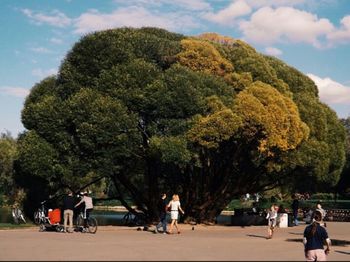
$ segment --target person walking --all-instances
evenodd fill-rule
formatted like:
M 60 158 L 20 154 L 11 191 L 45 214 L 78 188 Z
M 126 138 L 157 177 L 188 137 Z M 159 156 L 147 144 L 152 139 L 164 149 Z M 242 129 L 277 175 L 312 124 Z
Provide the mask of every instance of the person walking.
M 321 226 L 327 227 L 326 223 L 324 221 L 326 215 L 326 211 L 322 208 L 321 202 L 318 202 L 316 207 L 315 211 L 319 211 L 321 213 L 321 217 L 322 221 L 320 223 Z
M 166 197 L 167 197 L 165 193 L 163 193 L 162 195 L 161 193 L 161 198 L 158 204 L 158 209 L 160 222 L 156 225 L 155 233 L 158 233 L 159 231 L 159 229 L 162 225 L 163 230 L 163 234 L 166 234 L 167 230 L 167 222 L 166 218 L 167 214 L 166 215 L 167 209 Z
M 64 232 L 72 233 L 73 231 L 73 220 L 75 199 L 74 199 L 72 191 L 69 190 L 63 199 L 63 207 L 64 213 L 63 211 L 64 217 Z M 67 228 L 67 226 L 68 227 L 68 231 Z
M 298 221 L 298 216 L 299 202 L 298 198 L 296 194 L 294 194 L 292 205 L 293 215 L 294 222 L 295 226 L 298 226 L 299 222 Z
M 273 204 L 267 214 L 266 219 L 268 219 L 268 234 L 267 239 L 271 239 L 273 235 L 275 227 L 276 227 L 277 217 L 276 205 L 274 204 Z
M 314 214 L 314 220 L 312 224 L 307 226 L 304 231 L 303 243 L 304 245 L 304 250 L 306 261 L 327 261 L 327 255 L 329 254 L 330 250 L 331 241 L 325 228 L 320 225 L 320 223 L 322 220 L 322 215 L 320 211 L 316 210 Z M 326 245 L 326 249 L 324 249 L 324 242 Z
M 178 195 L 176 194 L 175 193 L 172 197 L 172 199 L 167 206 L 167 208 L 170 208 L 171 220 L 172 220 L 171 223 L 169 233 L 172 234 L 173 227 L 175 226 L 177 230 L 178 235 L 179 234 L 181 233 L 179 229 L 177 219 L 178 221 L 179 210 L 183 215 L 184 213 L 183 209 L 182 211 L 180 200 Z
M 87 222 L 91 212 L 93 209 L 93 202 L 91 197 L 90 197 L 88 192 L 87 191 L 83 193 L 83 196 L 81 200 L 74 206 L 77 207 L 83 203 L 85 204 L 84 213 L 84 228 L 86 229 L 88 227 L 88 223 Z

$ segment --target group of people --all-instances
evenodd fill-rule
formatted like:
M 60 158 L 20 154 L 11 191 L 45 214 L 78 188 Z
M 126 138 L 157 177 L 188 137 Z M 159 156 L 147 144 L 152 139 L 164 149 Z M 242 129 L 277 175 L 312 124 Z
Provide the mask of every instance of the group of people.
M 84 192 L 81 194 L 82 196 L 79 202 L 77 203 L 76 199 L 73 195 L 73 192 L 69 191 L 68 190 L 67 195 L 64 196 L 63 201 L 63 210 L 64 228 L 64 232 L 68 233 L 72 233 L 73 231 L 73 223 L 74 209 L 84 204 L 84 226 L 86 229 L 87 225 L 87 221 L 91 212 L 93 209 L 93 203 L 92 199 L 89 195 L 88 192 Z
M 161 195 L 161 199 L 158 206 L 159 212 L 159 218 L 160 222 L 156 225 L 155 233 L 159 232 L 160 227 L 162 227 L 163 231 L 162 230 L 163 234 L 172 234 L 174 225 L 179 235 L 181 232 L 178 225 L 179 212 L 184 213 L 183 209 L 181 207 L 180 198 L 179 200 L 179 195 L 175 194 L 172 197 L 172 199 L 168 204 L 166 200 L 167 195 L 164 193 L 162 194 Z M 167 229 L 167 213 L 170 212 L 170 214 L 171 222 L 169 232 Z
M 327 255 L 329 254 L 331 242 L 326 229 L 326 224 L 323 220 L 326 214 L 325 210 L 322 208 L 321 203 L 317 203 L 316 209 L 313 213 L 312 223 L 305 228 L 303 235 L 303 240 L 305 257 L 307 261 L 327 261 Z M 274 230 L 276 226 L 278 216 L 277 212 L 278 208 L 276 204 L 273 204 L 267 213 L 266 219 L 268 219 L 268 234 L 267 239 L 271 239 L 273 236 Z M 292 205 L 294 221 L 295 225 L 299 225 L 298 218 L 298 213 L 299 203 L 296 197 L 293 201 Z M 326 249 L 324 249 L 324 245 L 326 245 Z

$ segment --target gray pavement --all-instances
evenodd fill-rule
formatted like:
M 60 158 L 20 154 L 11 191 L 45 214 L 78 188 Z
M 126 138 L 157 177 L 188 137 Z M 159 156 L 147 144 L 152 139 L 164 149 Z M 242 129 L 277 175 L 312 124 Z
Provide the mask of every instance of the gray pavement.
M 304 261 L 303 246 L 301 240 L 305 224 L 297 227 L 278 228 L 273 239 L 266 240 L 267 226 L 236 227 L 228 226 L 212 226 L 196 225 L 192 231 L 192 226 L 180 224 L 181 234 L 166 235 L 137 230 L 131 227 L 109 226 L 99 227 L 97 234 L 72 233 L 38 232 L 38 228 L 4 230 L 0 230 L 0 260 L 22 260 L 41 261 L 45 260 L 66 261 L 78 260 L 83 261 L 91 260 L 152 261 L 184 261 L 188 260 L 213 261 L 253 260 L 258 261 Z M 328 257 L 329 260 L 350 261 L 350 223 L 334 222 L 327 222 L 327 229 L 334 244 Z

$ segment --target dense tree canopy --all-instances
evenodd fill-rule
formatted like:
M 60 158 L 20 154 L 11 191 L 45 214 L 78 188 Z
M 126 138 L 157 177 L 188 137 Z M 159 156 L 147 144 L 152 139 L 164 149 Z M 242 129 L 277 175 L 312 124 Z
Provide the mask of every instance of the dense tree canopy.
M 65 188 L 77 190 L 83 185 L 91 184 L 108 177 L 114 183 L 116 195 L 129 210 L 126 198 L 131 199 L 150 221 L 157 215 L 156 205 L 160 192 L 179 193 L 188 219 L 211 222 L 234 197 L 243 193 L 262 191 L 279 183 L 292 183 L 297 187 L 298 176 L 304 175 L 315 181 L 321 181 L 328 185 L 335 185 L 345 161 L 344 129 L 333 111 L 319 101 L 316 87 L 310 79 L 277 59 L 261 55 L 244 42 L 214 34 L 207 34 L 194 38 L 172 33 L 156 28 L 122 28 L 92 33 L 83 37 L 66 56 L 56 77 L 46 78 L 33 87 L 22 112 L 22 121 L 27 130 L 19 139 L 18 179 L 30 181 L 31 189 L 40 187 L 41 182 L 45 184 L 45 194 Z
M 13 163 L 17 156 L 17 149 L 16 140 L 12 137 L 10 133 L 2 133 L 0 136 L 0 205 L 4 204 L 8 204 L 16 200 L 15 198 L 16 190 L 14 181 L 13 176 L 14 178 L 14 172 Z

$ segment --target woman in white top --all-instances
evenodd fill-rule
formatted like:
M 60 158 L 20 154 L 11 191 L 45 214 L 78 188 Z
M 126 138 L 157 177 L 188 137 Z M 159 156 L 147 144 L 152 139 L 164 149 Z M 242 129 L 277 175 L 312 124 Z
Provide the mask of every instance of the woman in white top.
M 179 212 L 180 210 L 183 215 L 184 213 L 184 211 L 182 210 L 179 198 L 180 197 L 176 194 L 174 194 L 172 198 L 172 199 L 167 206 L 168 210 L 170 207 L 171 221 L 172 219 L 169 232 L 171 235 L 174 224 L 175 226 L 179 235 L 180 233 L 180 232 L 177 221 L 178 219 Z
M 266 219 L 268 219 L 268 235 L 267 239 L 271 239 L 273 235 L 275 227 L 276 227 L 277 216 L 277 212 L 275 204 L 274 206 L 273 204 L 267 214 Z

